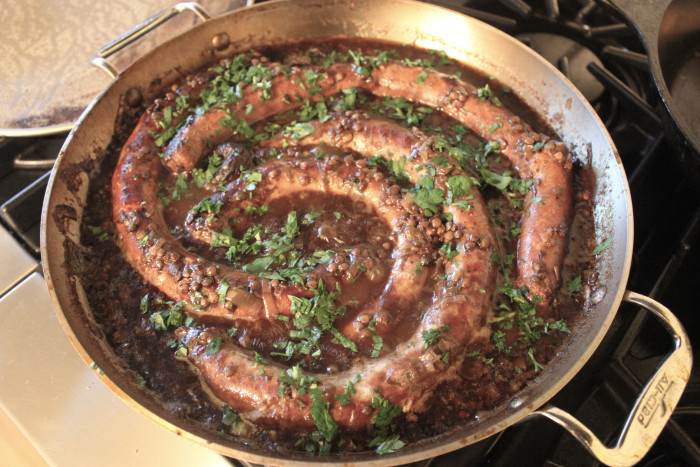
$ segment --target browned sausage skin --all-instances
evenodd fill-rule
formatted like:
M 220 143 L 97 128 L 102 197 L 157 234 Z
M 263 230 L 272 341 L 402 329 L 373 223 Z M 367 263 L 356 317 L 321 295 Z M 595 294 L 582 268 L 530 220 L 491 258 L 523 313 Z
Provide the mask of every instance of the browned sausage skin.
M 302 395 L 298 388 L 284 385 L 282 377 L 290 365 L 267 360 L 261 372 L 258 350 L 269 351 L 271 347 L 248 345 L 250 341 L 281 342 L 289 336 L 296 297 L 311 299 L 319 281 L 329 290 L 351 286 L 348 278 L 317 266 L 306 283 L 290 283 L 250 273 L 235 266 L 215 262 L 185 249 L 170 231 L 159 203 L 157 183 L 166 169 L 174 174 L 191 171 L 216 146 L 232 138 L 246 140 L 240 131 L 300 106 L 303 99 L 318 100 L 355 87 L 377 96 L 398 97 L 441 110 L 485 140 L 499 142 L 500 150 L 522 177 L 536 181 L 527 197 L 518 250 L 518 284 L 542 299 L 537 310 L 549 317 L 563 259 L 572 207 L 571 160 L 565 148 L 537 134 L 506 109 L 479 97 L 476 89 L 451 76 L 433 70 L 387 62 L 365 74 L 349 63 L 336 63 L 322 70 L 314 66 L 295 67 L 282 73 L 278 64 L 272 64 L 267 93 L 250 85 L 233 104 L 204 111 L 185 124 L 168 143 L 160 160 L 155 137 L 160 130 L 155 112 L 146 112 L 124 147 L 113 177 L 113 215 L 119 242 L 129 262 L 153 285 L 173 300 L 184 303 L 187 314 L 209 328 L 182 328 L 177 333 L 188 350 L 188 356 L 216 397 L 250 419 L 266 426 L 310 431 L 314 428 L 309 395 Z M 377 218 L 394 232 L 391 269 L 372 278 L 385 284 L 382 291 L 337 319 L 338 330 L 348 340 L 365 346 L 378 336 L 390 343 L 375 355 L 359 352 L 353 362 L 333 371 L 313 371 L 334 421 L 350 430 L 360 430 L 372 423 L 372 413 L 367 410 L 377 392 L 408 414 L 423 412 L 436 386 L 454 379 L 470 348 L 489 339 L 488 319 L 494 294 L 496 267 L 491 258 L 497 245 L 483 199 L 473 186 L 459 198 L 469 201 L 469 210 L 448 203 L 440 209 L 451 216 L 461 235 L 454 245 L 455 253 L 438 281 L 428 282 L 431 271 L 421 268 L 421 250 L 444 240 L 427 238 L 410 221 L 424 214 L 399 184 L 361 161 L 378 154 L 391 161 L 405 163 L 404 171 L 413 186 L 419 183 L 425 169 L 442 152 L 420 131 L 355 113 L 306 122 L 314 129 L 304 136 L 271 135 L 257 146 L 265 150 L 322 145 L 334 147 L 336 156 L 314 160 L 291 156 L 257 159 L 256 171 L 261 177 L 253 198 L 245 198 L 246 181 L 241 178 L 226 179 L 226 189 L 209 197 L 223 207 L 218 213 L 191 212 L 185 225 L 194 241 L 206 244 L 235 218 L 244 228 L 254 220 L 239 213 L 302 192 L 322 193 L 370 203 Z M 458 160 L 450 159 L 432 183 L 446 194 L 448 176 L 463 173 Z M 406 311 L 427 284 L 433 284 L 430 302 L 421 313 Z M 339 402 L 350 380 L 355 381 L 356 393 L 349 404 Z M 233 339 L 223 330 L 232 327 L 244 330 Z M 502 125 L 484 130 L 483 122 L 500 121 Z M 218 293 L 224 281 L 229 289 L 223 298 Z M 208 350 L 215 340 L 222 342 L 215 353 Z M 401 338 L 391 340 L 396 329 L 401 329 Z M 308 72 L 320 73 L 311 84 Z M 373 322 L 372 333 L 362 326 Z
M 535 182 L 525 201 L 526 210 L 521 222 L 522 231 L 518 251 L 518 285 L 527 287 L 531 297 L 539 297 L 538 311 L 546 317 L 551 317 L 551 306 L 555 291 L 560 283 L 560 272 L 566 252 L 566 245 L 573 207 L 572 158 L 564 145 L 536 132 L 507 109 L 479 96 L 477 89 L 455 77 L 433 70 L 396 63 L 384 64 L 373 70 L 370 76 L 358 74 L 351 63 L 335 63 L 328 68 L 317 82 L 322 91 L 310 96 L 306 87 L 290 84 L 303 77 L 306 70 L 318 71 L 318 67 L 299 67 L 293 70 L 290 78 L 273 78 L 273 86 L 280 85 L 279 93 L 274 93 L 270 99 L 263 100 L 253 91 L 235 105 L 235 114 L 243 114 L 248 99 L 256 102 L 255 111 L 244 118 L 248 121 L 268 116 L 295 105 L 302 98 L 318 98 L 335 94 L 343 89 L 355 87 L 379 96 L 399 97 L 444 111 L 485 140 L 499 143 L 501 153 L 509 159 L 522 178 L 531 179 Z M 226 115 L 224 111 L 216 109 L 202 115 L 181 129 L 175 142 L 170 144 L 166 152 L 168 163 L 176 168 L 193 167 L 203 156 L 206 144 L 222 142 L 233 134 L 222 130 L 218 121 Z M 181 141 L 194 141 L 194 145 L 182 145 Z M 418 80 L 420 74 L 425 74 L 425 78 Z M 495 126 L 484 122 L 498 122 Z
M 518 285 L 527 287 L 531 295 L 539 297 L 538 311 L 546 317 L 551 317 L 551 306 L 554 294 L 561 281 L 560 274 L 565 255 L 569 229 L 573 212 L 573 197 L 572 160 L 566 146 L 534 131 L 506 108 L 480 96 L 475 88 L 453 77 L 436 72 L 427 72 L 427 77 L 419 87 L 415 83 L 420 70 L 395 64 L 387 64 L 375 73 L 380 90 L 384 89 L 387 95 L 394 97 L 404 97 L 410 100 L 441 109 L 486 140 L 500 143 L 500 152 L 509 159 L 522 178 L 536 181 L 526 198 L 518 250 Z M 483 122 L 497 122 L 491 126 Z M 541 147 L 535 150 L 537 142 Z
M 358 430 L 369 423 L 366 408 L 375 396 L 375 387 L 392 403 L 400 405 L 406 412 L 420 412 L 435 386 L 452 378 L 468 344 L 488 339 L 489 333 L 486 321 L 491 304 L 496 269 L 489 259 L 495 244 L 485 207 L 477 192 L 471 192 L 470 210 L 447 207 L 454 217 L 454 223 L 467 233 L 457 243 L 458 254 L 447 267 L 445 277 L 435 286 L 433 303 L 407 337 L 385 352 L 382 358 L 361 357 L 347 370 L 322 377 L 324 388 L 334 418 L 338 424 L 352 430 Z M 391 310 L 407 306 L 400 301 L 413 301 L 410 297 L 423 288 L 427 277 L 427 271 L 415 272 L 421 257 L 412 252 L 425 240 L 407 221 L 409 217 L 403 207 L 406 202 L 387 180 L 371 181 L 361 188 L 345 182 L 357 167 L 347 158 L 340 162 L 334 158 L 317 161 L 279 159 L 262 164 L 258 168 L 265 181 L 257 189 L 256 204 L 300 189 L 295 183 L 300 172 L 305 176 L 304 189 L 356 196 L 358 191 L 377 208 L 377 212 L 399 234 L 393 255 L 395 259 L 390 278 L 382 294 L 347 319 L 341 329 L 349 339 L 359 342 L 363 340 L 361 329 L 353 325 L 366 313 L 390 313 L 392 320 L 377 326 L 376 335 L 385 337 L 403 321 L 418 320 L 418 316 L 404 316 Z M 260 423 L 278 427 L 300 426 L 311 430 L 308 409 L 302 410 L 294 397 L 270 398 L 270 388 L 278 389 L 280 381 L 268 373 L 260 375 L 249 350 L 244 350 L 226 340 L 221 351 L 209 356 L 203 349 L 222 332 L 211 329 L 205 332 L 194 330 L 182 331 L 182 338 L 190 350 L 189 358 L 198 368 L 215 395 L 239 412 Z M 333 121 L 323 124 L 316 122 L 319 137 L 329 143 L 333 136 L 332 127 L 355 128 L 357 147 L 374 154 L 378 147 L 391 148 L 390 156 L 399 159 L 418 153 L 405 167 L 412 178 L 417 178 L 417 167 L 427 162 L 434 151 L 428 147 L 425 136 L 388 122 L 355 118 L 340 124 Z M 149 249 L 138 238 L 127 235 L 127 224 L 122 223 L 119 228 L 124 233 L 120 239 L 128 257 L 136 265 L 146 267 L 145 276 L 155 285 L 169 284 L 173 280 L 148 264 Z M 148 192 L 148 180 L 135 184 L 128 169 L 115 172 L 118 211 L 126 209 L 124 192 L 144 197 Z M 289 308 L 266 312 L 267 306 L 249 304 L 238 308 L 249 321 L 248 325 L 259 326 L 264 322 L 274 323 L 273 315 L 289 313 Z M 235 180 L 217 197 L 230 209 L 235 209 L 235 199 L 243 182 Z M 334 396 L 343 394 L 343 388 L 358 375 L 357 392 L 349 406 L 335 401 Z M 215 305 L 196 315 L 200 321 L 221 324 Z M 424 334 L 448 329 L 435 345 L 423 345 Z M 121 164 L 136 169 L 141 161 L 132 160 L 127 144 Z M 217 277 L 235 277 L 236 271 L 219 266 Z M 238 314 L 229 312 L 226 325 L 240 325 Z M 454 365 L 448 366 L 441 358 L 452 350 Z M 194 228 L 195 235 L 208 241 L 207 230 Z M 137 228 L 156 231 L 152 226 L 141 221 Z M 189 223 L 196 225 L 214 225 L 206 222 L 197 222 L 192 215 Z M 277 373 L 284 372 L 284 366 L 270 363 Z M 189 254 L 185 260 L 206 262 Z M 269 141 L 268 146 L 275 146 L 280 140 Z M 153 165 L 161 163 L 152 155 Z M 371 334 L 365 334 L 364 339 L 371 341 Z M 217 222 L 225 221 L 226 212 Z

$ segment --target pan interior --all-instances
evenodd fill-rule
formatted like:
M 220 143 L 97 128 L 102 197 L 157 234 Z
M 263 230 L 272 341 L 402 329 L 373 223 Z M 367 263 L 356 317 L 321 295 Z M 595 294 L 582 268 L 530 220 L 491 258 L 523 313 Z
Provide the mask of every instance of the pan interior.
M 187 436 L 231 456 L 262 463 L 272 462 L 263 448 L 237 443 L 218 444 L 207 438 L 206 433 L 177 419 L 165 408 L 148 401 L 148 395 L 109 354 L 100 332 L 95 331 L 88 311 L 76 305 L 70 285 L 76 282 L 63 267 L 66 239 L 79 244 L 76 232 L 85 198 L 86 179 L 79 191 L 73 191 L 57 172 L 99 158 L 109 144 L 121 99 L 130 88 L 137 87 L 148 97 L 154 81 L 164 85 L 210 61 L 217 52 L 212 49 L 211 38 L 225 30 L 231 39 L 231 53 L 259 44 L 272 44 L 294 38 L 313 38 L 345 35 L 383 39 L 435 49 L 442 49 L 451 57 L 483 71 L 507 85 L 545 118 L 584 164 L 591 167 L 596 177 L 594 198 L 596 229 L 599 243 L 609 240 L 610 246 L 600 256 L 600 276 L 605 285 L 589 315 L 582 322 L 567 346 L 541 375 L 517 397 L 498 409 L 482 415 L 477 423 L 455 429 L 435 439 L 426 440 L 381 460 L 387 463 L 405 463 L 450 451 L 493 434 L 522 419 L 549 399 L 570 380 L 590 356 L 612 321 L 626 283 L 631 255 L 631 206 L 626 179 L 615 149 L 602 124 L 584 98 L 552 66 L 514 39 L 480 22 L 435 6 L 406 0 L 396 1 L 359 0 L 352 2 L 306 0 L 291 2 L 270 2 L 207 22 L 156 49 L 130 67 L 91 105 L 69 137 L 50 182 L 42 222 L 42 258 L 54 302 L 64 316 L 63 323 L 76 346 L 87 361 L 95 361 L 104 372 L 109 385 L 140 410 L 172 429 L 185 430 Z M 55 212 L 68 205 L 78 213 L 66 231 L 55 223 Z M 355 461 L 378 461 L 372 454 L 351 459 Z M 309 463 L 301 453 L 297 462 Z

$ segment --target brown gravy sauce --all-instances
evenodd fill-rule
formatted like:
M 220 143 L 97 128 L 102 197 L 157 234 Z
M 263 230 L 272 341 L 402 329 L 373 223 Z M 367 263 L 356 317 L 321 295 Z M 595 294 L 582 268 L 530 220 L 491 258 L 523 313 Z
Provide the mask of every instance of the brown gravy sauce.
M 271 450 L 298 450 L 299 434 L 270 430 L 246 423 L 235 429 L 225 422 L 220 405 L 209 396 L 187 364 L 174 356 L 177 347 L 171 330 L 156 330 L 140 300 L 147 294 L 153 307 L 163 308 L 170 299 L 148 284 L 126 262 L 111 235 L 114 231 L 110 205 L 111 176 L 121 147 L 143 108 L 125 110 L 113 143 L 91 185 L 82 225 L 83 247 L 80 255 L 71 259 L 76 273 L 81 277 L 95 317 L 117 355 L 150 393 L 188 424 L 198 422 L 210 430 L 212 438 L 225 443 L 228 438 L 263 446 Z M 377 220 L 376 209 L 364 203 L 313 191 L 300 191 L 269 203 L 264 213 L 245 217 L 231 225 L 232 233 L 239 237 L 255 224 L 263 225 L 266 239 L 281 230 L 290 211 L 296 211 L 300 231 L 294 242 L 303 257 L 323 249 L 338 252 L 331 262 L 338 269 L 356 268 L 349 260 L 354 254 L 362 258 L 364 271 L 344 286 L 339 304 L 346 307 L 346 313 L 335 321 L 339 330 L 356 320 L 358 310 L 376 298 L 382 288 L 392 264 L 391 254 L 384 244 L 393 242 L 389 226 Z M 567 341 L 569 333 L 553 329 L 528 345 L 518 344 L 518 329 L 503 329 L 497 320 L 491 326 L 504 334 L 504 339 L 474 350 L 460 368 L 460 384 L 445 384 L 436 391 L 429 409 L 417 419 L 399 414 L 394 432 L 405 442 L 416 441 L 444 431 L 457 424 L 474 423 L 476 413 L 499 406 L 531 381 Z M 573 333 L 579 316 L 585 311 L 585 290 L 597 280 L 594 270 L 594 229 L 590 194 L 591 174 L 575 164 L 575 211 L 557 304 L 557 315 Z M 379 42 L 342 39 L 284 45 L 259 51 L 271 60 L 305 61 L 305 50 L 323 56 L 335 51 L 361 50 L 368 55 L 378 50 L 396 50 L 401 58 L 430 60 L 437 64 L 439 55 L 412 48 Z M 189 211 L 212 191 L 191 186 L 169 202 L 163 214 L 183 244 L 212 261 L 226 263 L 225 249 L 196 244 L 181 227 Z M 502 250 L 513 255 L 518 242 L 517 224 L 522 208 L 510 202 L 497 190 L 486 185 L 483 191 Z M 539 130 L 547 126 L 515 96 L 477 72 L 453 63 L 438 65 L 439 70 L 450 73 L 460 72 L 462 78 L 478 87 L 487 84 L 506 105 Z M 357 355 L 322 338 L 322 358 L 304 357 L 308 370 L 320 372 L 349 367 Z M 383 340 L 387 349 L 404 344 L 420 319 L 420 312 L 430 300 L 434 280 L 427 284 L 415 308 L 403 311 L 410 318 Z M 435 111 L 422 119 L 421 130 L 455 138 L 451 118 Z M 332 450 L 356 451 L 369 450 L 367 433 L 340 433 L 343 443 Z M 366 95 L 356 108 L 373 112 L 381 100 Z M 513 171 L 507 162 L 492 156 L 489 168 L 494 172 Z M 504 262 L 497 283 L 505 284 L 505 275 L 516 276 L 515 264 Z M 169 197 L 177 177 L 169 174 L 160 181 Z M 435 251 L 433 263 L 426 265 L 433 277 L 441 272 L 435 265 L 441 254 Z M 270 343 L 251 343 L 252 348 L 270 353 Z M 508 300 L 501 292 L 494 299 L 494 309 Z M 254 261 L 256 255 L 245 255 L 237 259 L 242 265 Z M 296 148 L 310 157 L 318 157 L 314 148 Z M 468 134 L 466 142 L 478 147 L 478 141 Z M 373 349 L 362 347 L 359 354 L 367 356 Z M 315 216 L 313 223 L 303 223 L 307 215 Z M 522 194 L 512 195 L 522 200 Z

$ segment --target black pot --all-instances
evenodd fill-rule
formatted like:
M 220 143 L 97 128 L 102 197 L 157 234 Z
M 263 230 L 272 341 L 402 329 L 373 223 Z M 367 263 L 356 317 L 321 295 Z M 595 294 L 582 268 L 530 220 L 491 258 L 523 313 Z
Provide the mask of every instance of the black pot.
M 700 0 L 658 0 L 650 1 L 628 0 L 604 0 L 624 16 L 638 32 L 646 48 L 653 77 L 665 108 L 665 130 L 672 139 L 670 142 L 679 149 L 679 155 L 684 166 L 691 170 L 695 179 L 700 180 L 700 89 Z

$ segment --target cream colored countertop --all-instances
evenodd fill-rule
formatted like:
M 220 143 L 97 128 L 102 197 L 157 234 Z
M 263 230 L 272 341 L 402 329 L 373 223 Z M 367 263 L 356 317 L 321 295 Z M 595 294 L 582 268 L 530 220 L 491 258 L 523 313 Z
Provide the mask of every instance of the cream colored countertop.
M 166 465 L 170 467 L 187 466 L 213 466 L 230 467 L 228 460 L 213 451 L 170 432 L 130 407 L 109 389 L 79 356 L 64 333 L 54 312 L 43 276 L 36 271 L 0 299 L 0 409 L 3 413 L 1 429 L 4 450 L 19 463 L 6 462 L 5 454 L 0 453 L 0 465 L 42 465 L 42 461 L 53 466 L 149 466 Z

